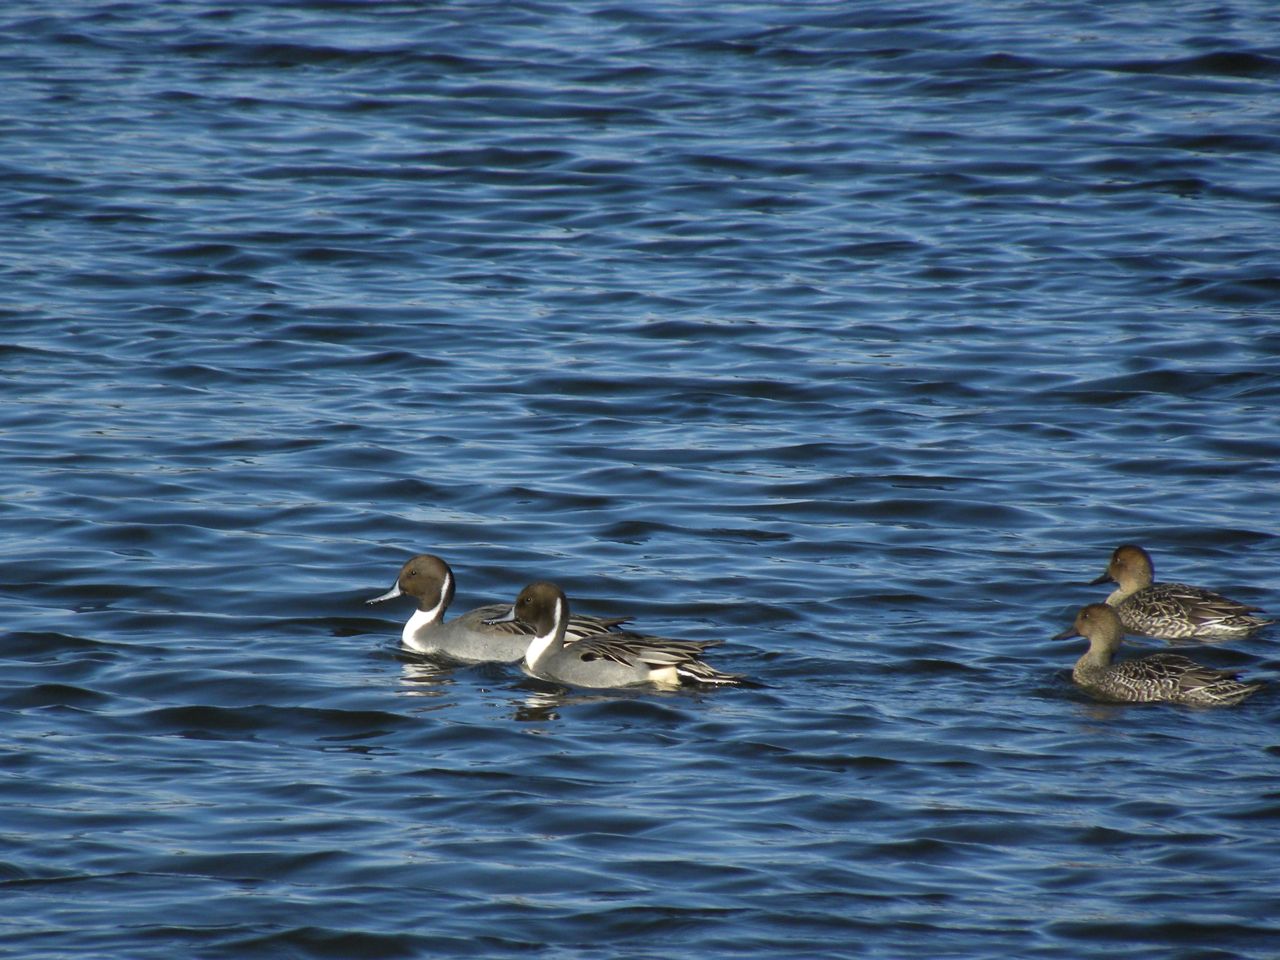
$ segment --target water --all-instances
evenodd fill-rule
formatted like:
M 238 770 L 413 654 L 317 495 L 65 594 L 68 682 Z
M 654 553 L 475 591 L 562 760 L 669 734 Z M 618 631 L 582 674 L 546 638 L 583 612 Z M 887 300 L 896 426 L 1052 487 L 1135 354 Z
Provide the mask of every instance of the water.
M 673 4 L 53 3 L 0 13 L 3 398 L 0 408 L 3 770 L 0 952 L 19 957 L 537 957 L 1256 958 L 1277 956 L 1277 693 L 1222 711 L 1093 705 L 1068 683 L 1080 642 L 1055 643 L 1118 542 L 1143 542 L 1164 578 L 1198 582 L 1280 611 L 1280 330 L 1278 14 L 1269 3 Z M 444 670 L 398 650 L 404 606 L 365 606 L 419 550 L 446 556 L 459 578 L 458 609 L 510 597 L 532 578 L 556 579 L 584 612 L 633 615 L 645 630 L 724 643 L 712 662 L 760 679 L 763 689 L 673 693 L 563 691 L 502 667 Z M 1276 679 L 1275 632 L 1190 653 L 1205 661 Z

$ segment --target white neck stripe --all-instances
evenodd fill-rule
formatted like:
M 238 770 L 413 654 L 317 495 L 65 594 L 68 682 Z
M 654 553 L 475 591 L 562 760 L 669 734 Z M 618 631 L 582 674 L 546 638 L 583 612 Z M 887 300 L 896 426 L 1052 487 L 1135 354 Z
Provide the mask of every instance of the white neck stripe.
M 445 605 L 442 597 L 440 602 L 430 610 L 416 609 L 404 626 L 402 632 L 402 643 L 410 648 L 422 650 L 429 650 L 429 646 L 418 641 L 417 635 L 420 631 L 425 632 L 440 623 Z
M 537 662 L 549 653 L 555 645 L 556 640 L 562 635 L 563 622 L 563 600 L 557 597 L 553 622 L 547 634 L 537 636 L 532 639 L 526 652 L 525 661 L 531 668 L 536 667 Z

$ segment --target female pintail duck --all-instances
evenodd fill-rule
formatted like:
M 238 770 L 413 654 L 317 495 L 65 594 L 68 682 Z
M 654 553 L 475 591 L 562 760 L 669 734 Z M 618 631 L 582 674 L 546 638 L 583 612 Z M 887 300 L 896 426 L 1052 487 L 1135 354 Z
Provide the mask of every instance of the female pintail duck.
M 1095 603 L 1080 609 L 1071 628 L 1055 636 L 1055 641 L 1081 635 L 1090 641 L 1089 650 L 1076 662 L 1072 675 L 1073 681 L 1086 692 L 1101 700 L 1127 702 L 1170 702 L 1202 706 L 1228 705 L 1238 703 L 1262 687 L 1263 682 L 1240 682 L 1234 673 L 1204 666 L 1178 654 L 1158 653 L 1117 663 L 1112 662 L 1122 643 L 1123 627 L 1116 610 L 1107 604 Z
M 533 630 L 522 621 L 494 622 L 510 608 L 505 604 L 485 605 L 445 622 L 444 615 L 455 595 L 455 580 L 449 565 L 437 556 L 423 554 L 411 558 L 402 566 L 396 582 L 389 591 L 366 602 L 376 603 L 406 595 L 415 599 L 417 607 L 402 629 L 403 646 L 420 653 L 471 662 L 517 662 L 522 659 L 533 637 Z M 607 633 L 629 619 L 575 616 L 566 624 L 566 642 L 571 643 L 584 637 Z
M 1273 621 L 1249 615 L 1260 608 L 1243 604 L 1202 588 L 1178 583 L 1155 583 L 1152 559 L 1143 548 L 1129 543 L 1116 547 L 1105 573 L 1092 583 L 1098 584 L 1113 580 L 1119 586 L 1105 601 L 1115 608 L 1127 632 L 1167 639 L 1227 640 L 1241 638 Z
M 684 683 L 725 685 L 745 682 L 743 677 L 719 672 L 700 659 L 705 648 L 721 643 L 674 640 L 628 632 L 602 633 L 566 644 L 566 628 L 571 622 L 568 600 L 560 588 L 548 582 L 537 582 L 524 588 L 509 611 L 498 619 L 499 623 L 522 622 L 531 627 L 534 635 L 525 654 L 523 666 L 530 675 L 538 678 L 582 687 L 609 688 L 649 683 L 673 688 Z

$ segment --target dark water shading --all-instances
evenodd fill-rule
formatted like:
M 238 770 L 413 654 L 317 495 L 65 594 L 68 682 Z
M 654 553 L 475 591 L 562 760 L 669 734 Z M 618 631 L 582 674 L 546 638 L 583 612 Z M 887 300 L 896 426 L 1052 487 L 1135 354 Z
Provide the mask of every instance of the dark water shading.
M 1269 3 L 669 4 L 168 3 L 127 0 L 0 12 L 0 221 L 0 570 L 2 954 L 30 958 L 547 956 L 561 958 L 1273 958 L 1280 942 L 1276 686 L 1230 711 L 1096 705 L 1069 684 L 1078 642 L 1056 643 L 1118 542 L 1146 544 L 1162 577 L 1202 583 L 1280 613 L 1280 310 L 1278 13 Z M 725 641 L 712 660 L 762 686 L 720 691 L 569 691 L 497 665 L 452 669 L 399 651 L 401 608 L 366 607 L 411 552 L 441 553 L 458 574 L 459 608 L 511 597 L 529 579 L 556 579 L 585 612 L 628 616 L 655 633 Z M 1178 648 L 1211 664 L 1277 680 L 1274 627 L 1240 643 Z

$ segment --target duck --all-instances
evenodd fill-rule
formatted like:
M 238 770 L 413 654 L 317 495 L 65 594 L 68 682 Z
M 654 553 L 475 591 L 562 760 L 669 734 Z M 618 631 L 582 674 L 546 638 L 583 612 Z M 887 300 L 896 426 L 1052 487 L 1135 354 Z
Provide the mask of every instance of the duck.
M 447 621 L 443 618 L 455 595 L 455 578 L 448 563 L 433 554 L 419 554 L 404 562 L 391 589 L 367 602 L 373 604 L 408 595 L 416 601 L 416 608 L 403 627 L 401 638 L 404 647 L 417 653 L 471 663 L 491 662 L 516 663 L 524 657 L 533 636 L 533 630 L 522 621 L 497 622 L 509 606 L 502 603 L 484 605 Z M 585 637 L 608 633 L 631 619 L 575 615 L 565 624 L 565 643 L 573 643 Z
M 1114 702 L 1167 702 L 1199 706 L 1219 706 L 1239 703 L 1263 687 L 1262 681 L 1241 682 L 1235 673 L 1205 666 L 1179 654 L 1161 653 L 1138 657 L 1117 663 L 1113 662 L 1123 640 L 1123 624 L 1115 608 L 1105 603 L 1095 603 L 1083 607 L 1078 613 L 1072 626 L 1053 638 L 1058 641 L 1081 635 L 1089 641 L 1089 648 L 1073 667 L 1072 676 L 1074 683 L 1096 699 Z
M 1091 583 L 1095 585 L 1111 581 L 1118 585 L 1106 600 L 1118 613 L 1126 631 L 1163 639 L 1182 640 L 1228 640 L 1242 638 L 1275 621 L 1251 615 L 1261 609 L 1231 599 L 1206 589 L 1179 583 L 1155 583 L 1153 562 L 1145 548 L 1132 544 L 1123 544 L 1115 549 L 1105 572 Z
M 568 643 L 567 632 L 572 620 L 569 603 L 563 589 L 552 583 L 541 581 L 526 585 L 508 611 L 493 622 L 526 624 L 533 633 L 521 665 L 531 677 L 586 688 L 615 688 L 646 684 L 672 689 L 685 685 L 742 685 L 748 682 L 744 676 L 720 672 L 700 659 L 706 649 L 722 642 L 677 640 L 627 631 L 602 632 Z

